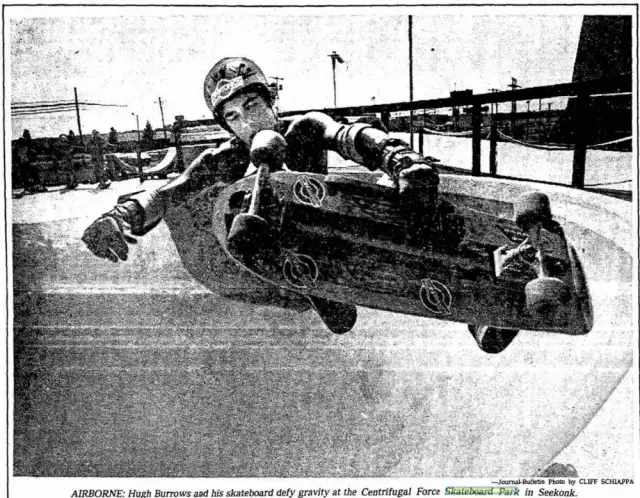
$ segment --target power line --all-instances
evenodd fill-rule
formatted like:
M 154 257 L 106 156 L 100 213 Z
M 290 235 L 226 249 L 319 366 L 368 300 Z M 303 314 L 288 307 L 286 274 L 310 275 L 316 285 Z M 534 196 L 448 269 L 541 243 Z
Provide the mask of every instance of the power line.
M 71 105 L 75 105 L 74 101 L 67 103 L 50 104 L 28 105 L 12 105 L 11 110 L 21 110 L 42 109 L 53 108 L 63 106 Z M 112 104 L 107 104 L 96 102 L 78 102 L 79 105 L 95 106 L 100 107 L 127 107 L 126 105 Z
M 62 103 L 74 103 L 74 101 L 72 100 L 54 100 L 50 101 L 44 101 L 24 102 L 12 102 L 11 104 L 12 106 L 17 105 L 39 104 Z
M 56 108 L 70 106 L 74 106 L 75 104 L 73 101 L 68 103 L 51 104 L 41 105 L 28 105 L 16 106 L 12 105 L 11 110 L 17 111 L 26 110 L 34 110 L 43 109 Z
M 33 111 L 23 111 L 11 114 L 12 117 L 31 116 L 35 116 L 45 114 L 63 113 L 68 112 L 73 112 L 76 110 L 74 106 L 68 108 L 62 109 L 43 110 Z M 82 106 L 81 110 L 85 111 L 89 109 Z
M 68 109 L 75 109 L 75 104 L 71 104 L 60 107 L 52 108 L 42 108 L 24 109 L 14 110 L 10 113 L 13 115 L 17 115 L 23 113 L 38 113 L 42 112 L 45 113 L 58 112 L 58 111 L 62 112 Z M 83 104 L 83 108 L 87 109 L 86 108 Z

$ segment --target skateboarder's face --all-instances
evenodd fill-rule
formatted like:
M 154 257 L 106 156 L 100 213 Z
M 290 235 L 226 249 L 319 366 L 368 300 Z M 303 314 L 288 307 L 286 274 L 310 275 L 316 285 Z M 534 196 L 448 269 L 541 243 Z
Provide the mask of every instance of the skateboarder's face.
M 270 105 L 265 101 L 261 95 L 255 92 L 249 92 L 237 96 L 224 103 L 222 109 L 222 115 L 232 132 L 249 147 L 254 137 L 259 131 L 275 129 L 276 119 L 274 112 Z

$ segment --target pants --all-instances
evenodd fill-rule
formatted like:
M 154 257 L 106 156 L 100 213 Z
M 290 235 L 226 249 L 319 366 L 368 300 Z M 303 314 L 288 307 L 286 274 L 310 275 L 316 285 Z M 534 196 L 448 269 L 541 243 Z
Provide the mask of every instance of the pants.
M 77 185 L 78 181 L 72 161 L 69 161 L 64 163 L 63 168 L 64 173 L 65 171 L 65 175 L 67 178 L 67 184 L 70 185 Z
M 104 165 L 104 161 L 100 158 L 92 157 L 93 171 L 95 178 L 101 185 L 106 183 L 107 179 L 107 174 Z
M 176 159 L 175 161 L 176 167 L 179 173 L 185 172 L 186 166 L 184 163 L 184 154 L 181 146 L 177 145 L 176 146 Z
M 24 188 L 29 188 L 37 185 L 41 185 L 39 173 L 36 167 L 29 162 L 21 163 L 20 170 L 22 183 Z

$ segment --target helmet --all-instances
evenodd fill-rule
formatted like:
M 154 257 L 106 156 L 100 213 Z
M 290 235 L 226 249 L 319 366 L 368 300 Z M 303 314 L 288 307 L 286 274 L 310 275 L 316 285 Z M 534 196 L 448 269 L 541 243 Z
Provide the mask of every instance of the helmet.
M 237 94 L 250 90 L 255 90 L 263 93 L 268 102 L 271 102 L 267 80 L 260 68 L 252 60 L 242 57 L 232 57 L 222 59 L 215 64 L 206 76 L 204 83 L 204 98 L 209 108 L 218 122 L 223 123 L 219 111 L 222 104 Z

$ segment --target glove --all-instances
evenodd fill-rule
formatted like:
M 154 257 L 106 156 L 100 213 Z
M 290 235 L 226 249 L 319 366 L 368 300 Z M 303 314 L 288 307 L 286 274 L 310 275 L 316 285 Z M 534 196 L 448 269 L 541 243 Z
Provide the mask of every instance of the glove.
M 422 192 L 426 194 L 437 187 L 439 179 L 434 169 L 431 165 L 424 163 L 413 163 L 398 171 L 397 176 L 397 184 L 400 195 L 405 196 L 409 196 L 416 192 Z
M 325 114 L 317 112 L 310 112 L 293 120 L 284 136 L 287 143 L 287 149 L 285 161 L 288 167 L 293 170 L 324 174 L 328 173 L 325 149 L 332 149 L 332 141 L 341 126 Z
M 135 238 L 124 233 L 124 220 L 116 207 L 115 209 L 103 215 L 91 224 L 85 231 L 82 237 L 82 241 L 86 244 L 90 251 L 99 257 L 108 259 L 116 264 L 120 260 L 127 261 L 129 249 L 127 243 L 138 243 Z

